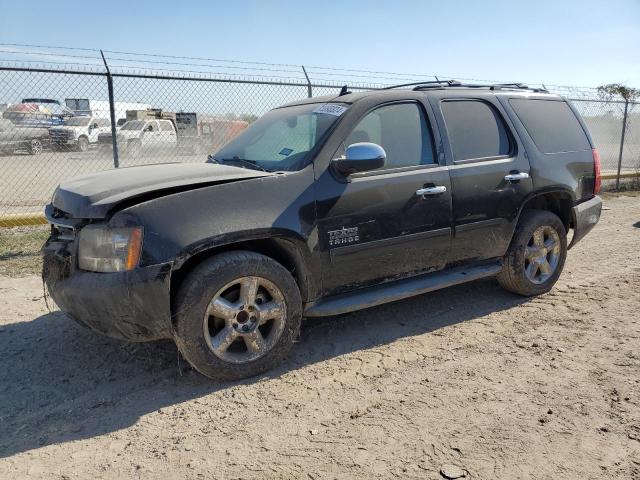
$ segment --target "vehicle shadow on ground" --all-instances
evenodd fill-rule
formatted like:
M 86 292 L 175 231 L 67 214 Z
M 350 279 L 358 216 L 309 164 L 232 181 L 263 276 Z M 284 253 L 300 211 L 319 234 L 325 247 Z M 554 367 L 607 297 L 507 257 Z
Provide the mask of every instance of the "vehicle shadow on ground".
M 179 356 L 173 342 L 158 342 L 146 344 L 129 344 L 101 337 L 81 327 L 60 312 L 46 314 L 34 320 L 0 327 L 0 353 L 2 360 L 0 381 L 0 459 L 48 445 L 94 437 L 116 431 L 135 424 L 140 417 L 156 410 L 238 385 L 269 381 L 289 371 L 355 351 L 373 347 L 481 317 L 491 312 L 511 308 L 527 300 L 503 291 L 494 280 L 482 280 L 402 301 L 332 318 L 305 320 L 295 351 L 286 363 L 265 376 L 233 383 L 215 383 L 192 371 Z

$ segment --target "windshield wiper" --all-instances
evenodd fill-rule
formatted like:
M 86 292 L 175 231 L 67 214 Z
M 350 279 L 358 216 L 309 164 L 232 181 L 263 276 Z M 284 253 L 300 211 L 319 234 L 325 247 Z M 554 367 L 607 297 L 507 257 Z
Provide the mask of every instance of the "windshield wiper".
M 247 168 L 267 172 L 269 171 L 256 162 L 256 161 L 239 158 L 238 156 L 231 158 L 226 158 L 220 159 L 214 158 L 212 159 L 218 163 L 224 163 L 232 165 L 235 164 L 243 165 Z

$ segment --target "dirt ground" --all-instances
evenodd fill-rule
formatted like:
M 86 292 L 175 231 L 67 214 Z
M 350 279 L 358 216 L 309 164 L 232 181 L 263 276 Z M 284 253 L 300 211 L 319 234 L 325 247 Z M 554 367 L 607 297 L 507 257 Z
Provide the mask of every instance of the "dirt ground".
M 480 281 L 357 313 L 305 323 L 295 352 L 286 364 L 262 378 L 227 384 L 214 384 L 188 368 L 171 343 L 133 345 L 102 338 L 82 328 L 58 312 L 48 313 L 37 276 L 0 279 L 0 478 L 309 478 L 400 478 L 439 479 L 444 465 L 459 466 L 470 479 L 640 479 L 640 197 L 608 198 L 600 225 L 571 252 L 563 275 L 551 293 L 529 300 L 505 292 L 492 280 Z

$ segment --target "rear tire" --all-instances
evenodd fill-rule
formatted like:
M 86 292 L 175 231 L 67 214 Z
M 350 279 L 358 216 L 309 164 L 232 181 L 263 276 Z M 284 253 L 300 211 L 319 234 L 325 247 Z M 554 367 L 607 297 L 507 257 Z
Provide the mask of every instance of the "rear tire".
M 565 227 L 559 217 L 551 212 L 542 210 L 526 210 L 522 214 L 508 251 L 503 258 L 503 268 L 496 278 L 501 286 L 511 292 L 526 296 L 533 296 L 548 292 L 556 282 L 562 272 L 567 252 L 567 243 Z
M 302 303 L 300 293 L 294 278 L 282 265 L 263 255 L 246 251 L 235 251 L 221 254 L 204 261 L 185 278 L 176 296 L 175 305 L 175 341 L 184 358 L 199 372 L 213 380 L 228 381 L 255 376 L 268 370 L 282 362 L 298 337 L 302 315 Z

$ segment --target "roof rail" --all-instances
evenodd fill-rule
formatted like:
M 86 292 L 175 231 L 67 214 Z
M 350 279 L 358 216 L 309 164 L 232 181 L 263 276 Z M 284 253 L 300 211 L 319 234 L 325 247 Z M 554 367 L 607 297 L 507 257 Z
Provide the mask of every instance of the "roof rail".
M 434 81 L 427 81 L 417 82 L 402 84 L 394 85 L 382 88 L 382 90 L 385 90 L 399 88 L 413 86 L 423 86 L 428 87 L 426 86 L 432 85 L 436 88 L 442 86 L 457 86 L 462 84 L 455 80 L 436 80 Z
M 538 93 L 549 93 L 547 89 L 541 88 L 530 87 L 525 84 L 516 82 L 512 83 L 481 84 L 467 84 L 453 81 L 451 85 L 447 86 L 428 85 L 420 85 L 415 87 L 414 90 L 421 90 L 433 88 L 446 88 L 450 87 L 469 88 L 486 88 L 490 90 L 511 89 L 526 90 Z
M 504 89 L 516 89 L 532 91 L 538 93 L 549 93 L 546 88 L 540 88 L 530 87 L 525 84 L 516 82 L 510 83 L 482 84 L 470 84 L 462 83 L 456 80 L 451 79 L 449 80 L 441 80 L 418 82 L 396 85 L 383 88 L 382 90 L 385 90 L 412 86 L 414 91 L 444 88 L 486 88 L 491 90 Z

